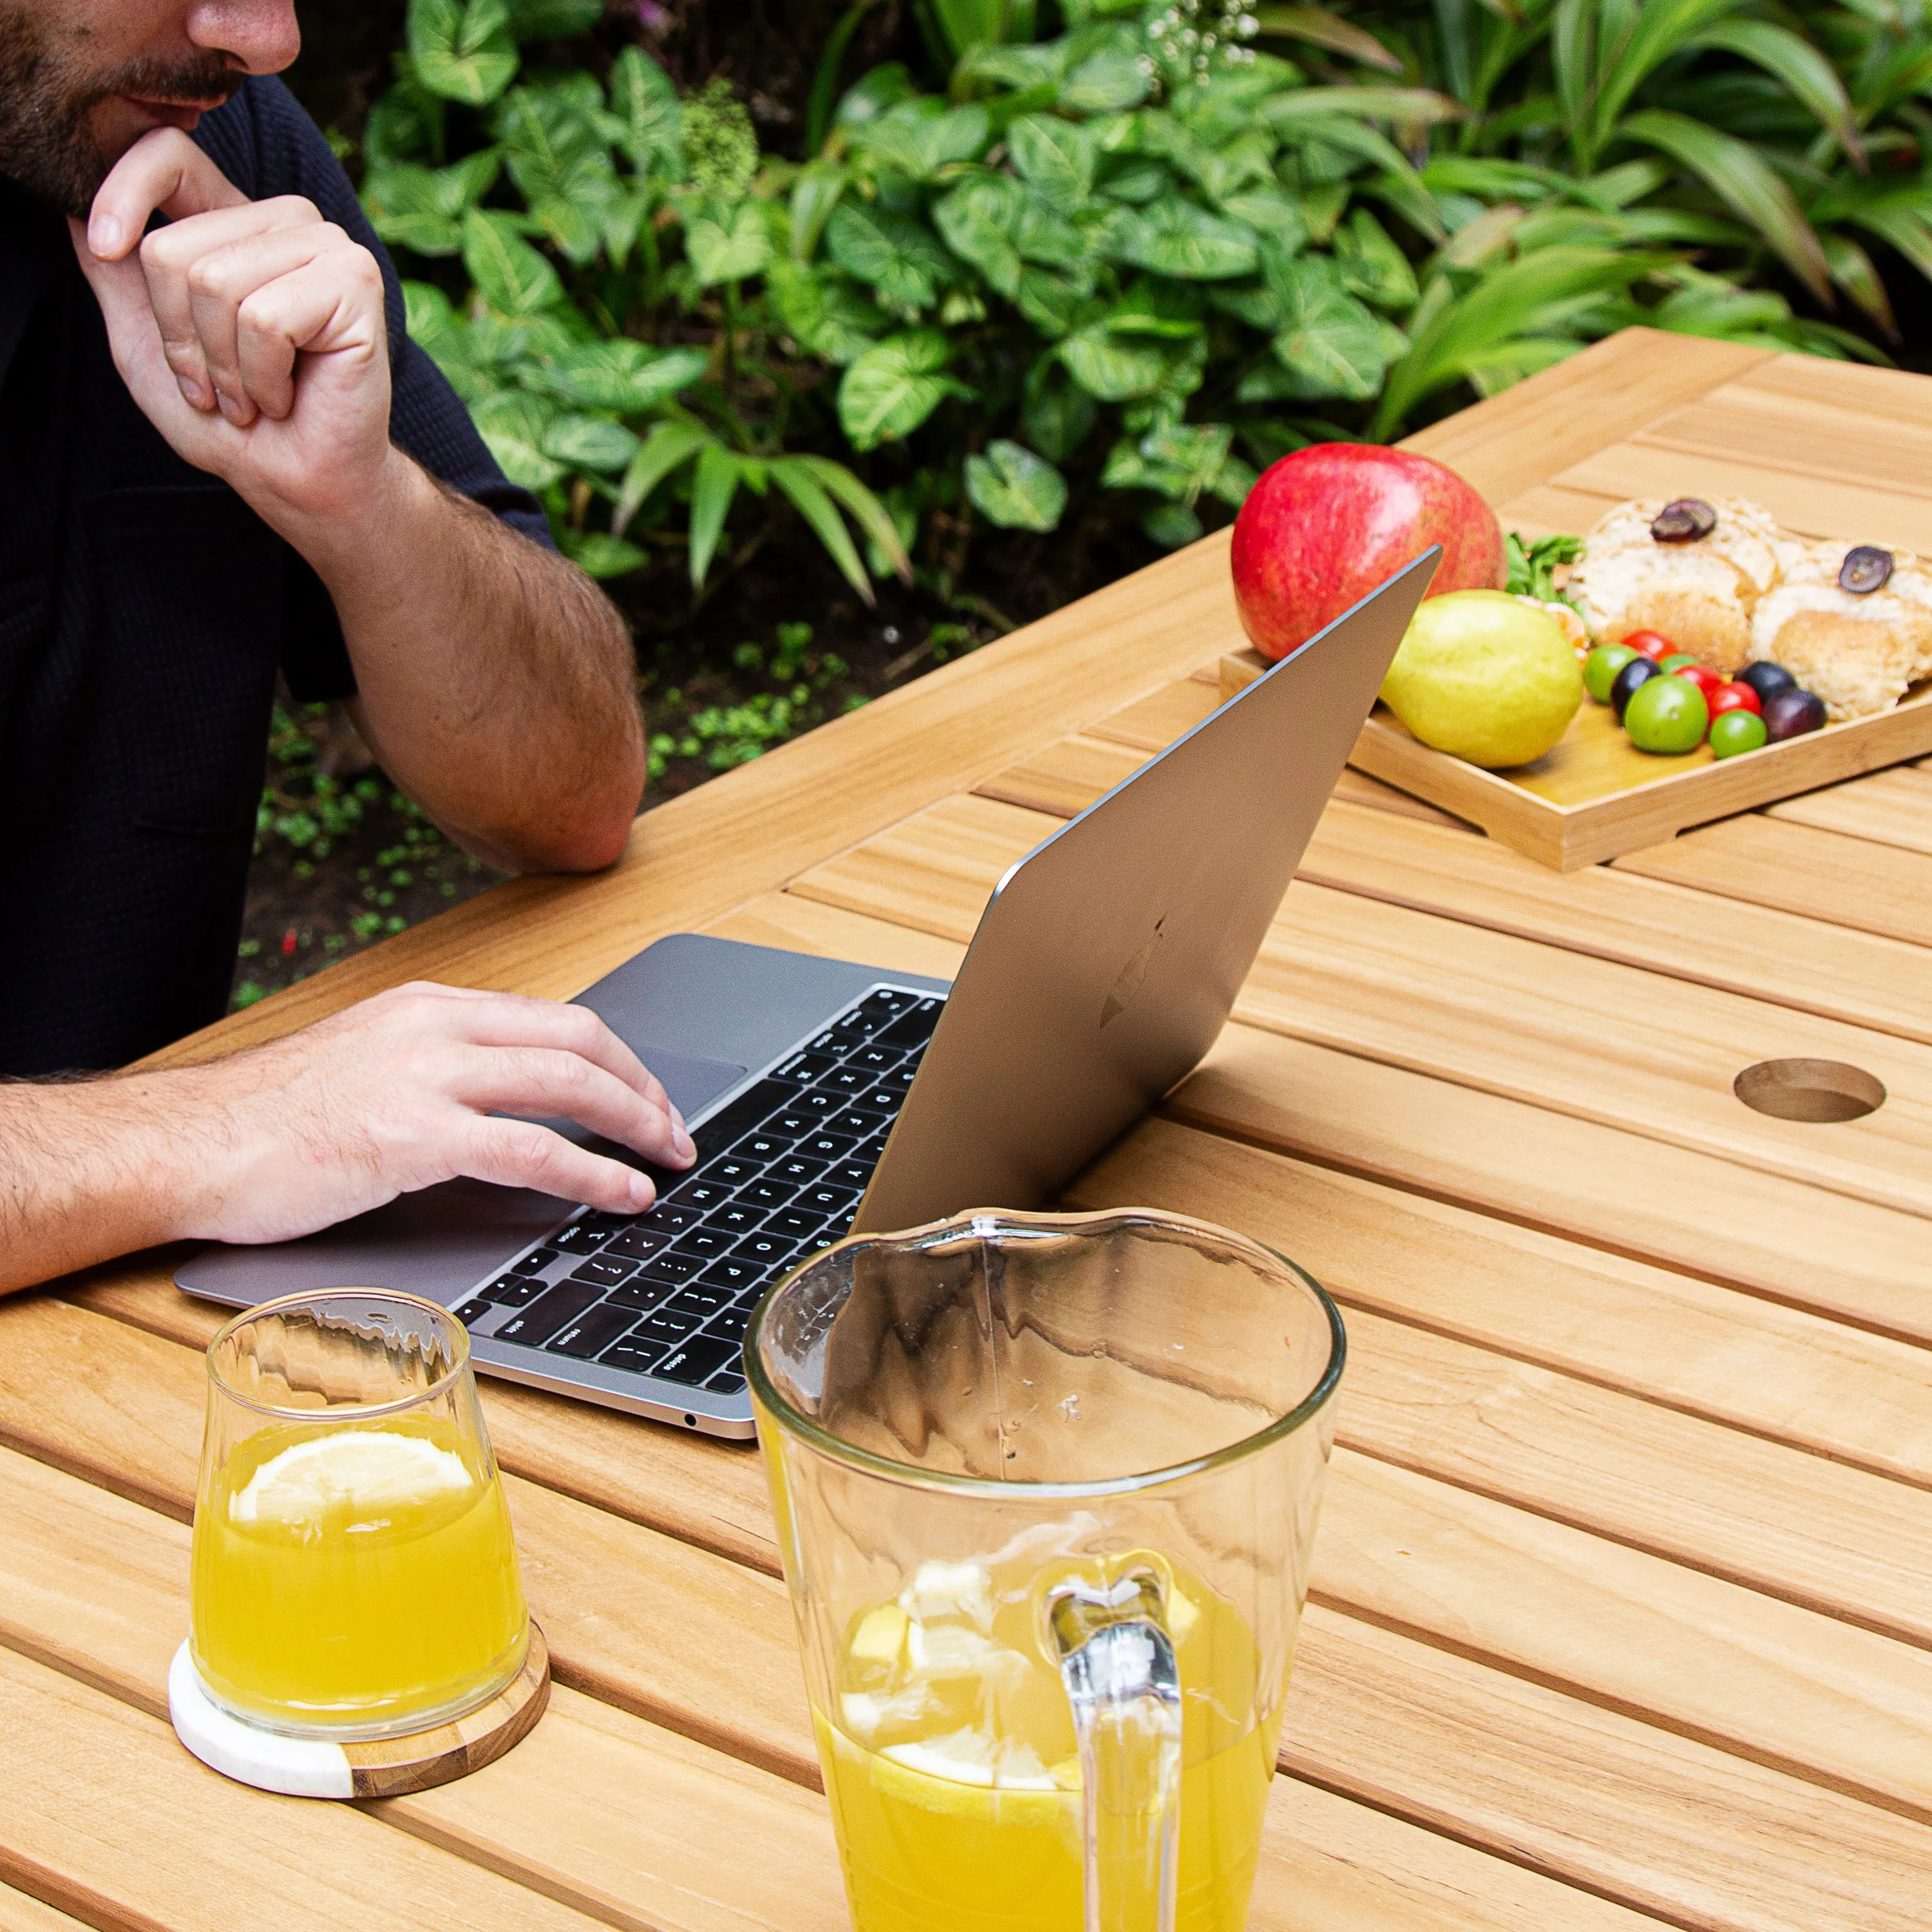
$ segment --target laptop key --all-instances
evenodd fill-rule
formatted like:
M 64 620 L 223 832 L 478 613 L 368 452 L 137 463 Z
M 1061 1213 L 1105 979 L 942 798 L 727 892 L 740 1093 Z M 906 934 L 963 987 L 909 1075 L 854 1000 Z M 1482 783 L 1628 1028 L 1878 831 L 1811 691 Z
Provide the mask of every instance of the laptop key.
M 641 1340 L 634 1334 L 628 1336 L 606 1351 L 598 1359 L 604 1364 L 640 1375 L 649 1374 L 666 1352 L 666 1343 Z
M 856 1142 L 856 1137 L 827 1132 L 818 1134 L 800 1144 L 800 1151 L 808 1157 L 829 1162 L 836 1162 L 846 1157 Z
M 840 1091 L 813 1089 L 801 1094 L 795 1104 L 795 1110 L 808 1116 L 808 1126 L 800 1131 L 812 1131 L 829 1115 L 842 1110 L 846 1102 L 844 1095 Z
M 474 1324 L 493 1312 L 493 1304 L 480 1298 L 466 1301 L 454 1311 L 455 1318 L 466 1327 Z
M 514 1264 L 511 1271 L 514 1274 L 530 1275 L 539 1274 L 556 1258 L 556 1250 L 548 1247 L 539 1247 L 526 1255 Z
M 619 1286 L 638 1270 L 638 1264 L 635 1260 L 601 1255 L 585 1262 L 569 1276 L 569 1280 L 607 1288 Z
M 686 1181 L 680 1184 L 668 1198 L 671 1204 L 694 1208 L 702 1212 L 728 1197 L 731 1191 L 728 1186 L 705 1178 Z
M 644 1318 L 633 1332 L 632 1340 L 654 1342 L 668 1346 L 676 1344 L 692 1333 L 700 1324 L 702 1318 L 687 1313 L 674 1313 L 662 1309 Z
M 882 988 L 868 995 L 858 1010 L 875 1017 L 894 1016 L 917 1004 L 920 995 L 898 989 Z
M 765 1210 L 756 1204 L 746 1202 L 740 1196 L 716 1212 L 707 1220 L 707 1226 L 740 1234 L 748 1233 L 764 1220 Z
M 544 1283 L 526 1276 L 512 1274 L 501 1276 L 480 1291 L 481 1298 L 495 1304 L 514 1307 L 526 1305 L 543 1292 Z
M 760 1165 L 784 1157 L 792 1150 L 794 1136 L 779 1136 L 762 1130 L 745 1138 L 734 1149 L 734 1154 Z
M 742 1352 L 739 1346 L 709 1336 L 695 1336 L 675 1347 L 658 1362 L 652 1372 L 660 1378 L 690 1386 L 698 1386 L 738 1360 Z
M 529 1347 L 538 1347 L 601 1300 L 601 1290 L 587 1285 L 568 1282 L 551 1286 L 528 1306 L 512 1316 L 491 1339 L 519 1343 Z
M 808 1112 L 794 1108 L 774 1114 L 760 1127 L 760 1134 L 794 1141 L 800 1136 L 814 1130 L 820 1118 L 816 1112 Z
M 898 1064 L 902 1055 L 898 1050 L 874 1041 L 847 1055 L 844 1067 L 864 1070 L 876 1076 L 890 1070 Z
M 566 1253 L 584 1253 L 593 1252 L 601 1246 L 604 1238 L 589 1222 L 581 1220 L 568 1224 L 548 1238 L 550 1246 Z
M 929 1040 L 937 1026 L 944 1003 L 934 998 L 922 1000 L 876 1036 L 880 1044 L 904 1051 L 923 1046 Z
M 824 1215 L 794 1207 L 772 1215 L 766 1225 L 766 1232 L 788 1236 L 802 1244 L 816 1236 L 826 1223 Z
M 735 1152 L 712 1162 L 705 1171 L 704 1179 L 734 1188 L 754 1178 L 760 1170 L 760 1163 L 755 1159 L 742 1158 Z
M 701 1280 L 680 1290 L 675 1296 L 664 1304 L 664 1312 L 674 1315 L 692 1315 L 701 1322 L 728 1307 L 732 1298 L 729 1292 L 705 1284 Z
M 791 1099 L 791 1088 L 768 1078 L 760 1082 L 692 1132 L 700 1166 L 724 1150 L 780 1106 Z
M 793 1186 L 762 1178 L 740 1191 L 738 1201 L 769 1211 L 788 1204 L 796 1191 Z
M 707 1336 L 712 1336 L 733 1343 L 742 1343 L 752 1312 L 744 1308 L 734 1307 L 724 1311 L 710 1319 L 702 1332 Z
M 745 1378 L 734 1370 L 725 1370 L 710 1378 L 704 1385 L 706 1390 L 722 1394 L 734 1395 L 742 1393 L 746 1386 Z
M 799 1207 L 820 1214 L 830 1220 L 842 1218 L 848 1220 L 857 1205 L 858 1196 L 854 1190 L 826 1184 L 807 1189 L 799 1197 Z
M 838 1090 L 850 1093 L 860 1091 L 872 1084 L 874 1076 L 870 1070 L 862 1066 L 847 1064 L 838 1066 L 827 1074 L 821 1084 L 825 1088 Z
M 719 1292 L 726 1300 L 766 1278 L 770 1270 L 762 1265 L 733 1256 L 720 1258 L 709 1267 L 694 1286 Z
M 700 1217 L 699 1209 L 662 1202 L 638 1220 L 633 1233 L 658 1233 L 672 1236 L 694 1223 Z
M 638 1260 L 644 1260 L 664 1246 L 672 1239 L 670 1232 L 637 1226 L 615 1237 L 603 1250 L 600 1258 L 619 1256 Z
M 771 1272 L 789 1263 L 797 1246 L 794 1240 L 783 1235 L 766 1232 L 747 1235 L 733 1251 L 733 1258 L 749 1263 L 755 1269 Z
M 703 1257 L 675 1251 L 668 1251 L 653 1256 L 644 1267 L 643 1278 L 672 1285 L 680 1284 L 698 1272 L 704 1265 Z
M 772 1079 L 803 1084 L 816 1082 L 837 1064 L 833 1054 L 805 1051 L 795 1054 L 773 1071 Z
M 627 1333 L 636 1320 L 632 1311 L 602 1304 L 568 1324 L 545 1346 L 548 1351 L 586 1360 L 598 1356 Z
M 735 1236 L 707 1224 L 688 1231 L 680 1240 L 674 1252 L 706 1258 L 725 1252 L 734 1243 Z
M 628 1309 L 638 1314 L 650 1311 L 676 1291 L 672 1285 L 641 1279 L 611 1292 L 606 1299 L 610 1305 Z
M 821 1178 L 823 1185 L 848 1188 L 862 1192 L 870 1182 L 874 1164 L 849 1160 L 830 1166 Z

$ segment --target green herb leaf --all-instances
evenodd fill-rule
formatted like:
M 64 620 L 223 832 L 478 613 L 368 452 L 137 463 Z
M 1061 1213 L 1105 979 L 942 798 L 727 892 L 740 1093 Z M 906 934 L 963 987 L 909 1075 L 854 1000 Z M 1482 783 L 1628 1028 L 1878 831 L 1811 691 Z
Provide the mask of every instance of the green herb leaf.
M 826 226 L 827 249 L 837 265 L 877 290 L 882 301 L 902 314 L 911 314 L 934 305 L 940 288 L 952 280 L 954 271 L 944 248 L 916 218 L 848 202 L 843 202 L 832 212 Z
M 1214 215 L 1194 203 L 1176 198 L 1157 202 L 1126 224 L 1116 250 L 1122 259 L 1157 273 L 1193 280 L 1226 279 L 1252 273 L 1257 261 L 1257 238 L 1240 224 Z
M 1274 266 L 1269 278 L 1282 299 L 1284 322 L 1273 344 L 1275 356 L 1289 378 L 1289 394 L 1306 399 L 1336 397 L 1357 400 L 1372 397 L 1381 381 L 1387 363 L 1376 317 L 1347 290 L 1334 264 L 1323 257 L 1302 256 Z
M 1056 527 L 1066 506 L 1068 490 L 1064 479 L 1051 463 L 1016 442 L 997 438 L 988 444 L 984 454 L 968 454 L 964 466 L 966 489 L 971 502 L 992 522 L 1003 527 L 1047 531 Z
M 838 408 L 841 424 L 855 448 L 863 451 L 903 437 L 923 422 L 949 394 L 970 394 L 964 386 L 942 373 L 950 358 L 950 344 L 940 331 L 928 328 L 909 331 L 889 338 L 858 358 L 847 370 L 838 389 Z
M 534 315 L 561 302 L 563 292 L 556 269 L 517 232 L 511 217 L 473 208 L 465 211 L 462 224 L 462 252 L 465 266 L 483 300 L 500 314 L 514 316 Z
M 625 48 L 614 64 L 609 82 L 610 108 L 620 124 L 618 142 L 639 173 L 676 180 L 682 173 L 681 111 L 674 88 L 663 70 L 634 46 Z
M 728 222 L 709 213 L 687 220 L 685 229 L 685 250 L 701 287 L 741 279 L 762 271 L 772 259 L 772 242 L 763 211 L 757 202 L 747 200 L 729 212 Z
M 1048 116 L 1031 114 L 1016 118 L 1006 130 L 1007 145 L 1016 170 L 1058 212 L 1070 214 L 1082 204 L 1091 193 L 1098 152 L 1097 142 L 1091 129 Z
M 416 76 L 431 93 L 472 106 L 483 106 L 500 94 L 514 74 L 520 63 L 502 0 L 410 0 L 406 32 Z

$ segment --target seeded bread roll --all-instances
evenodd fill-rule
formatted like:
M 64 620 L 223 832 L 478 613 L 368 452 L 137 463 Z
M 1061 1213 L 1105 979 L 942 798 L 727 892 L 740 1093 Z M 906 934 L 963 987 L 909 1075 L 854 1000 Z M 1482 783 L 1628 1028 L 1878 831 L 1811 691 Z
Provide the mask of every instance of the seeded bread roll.
M 1760 602 L 1752 623 L 1754 656 L 1779 664 L 1824 702 L 1828 718 L 1834 722 L 1875 715 L 1892 708 L 1917 680 L 1932 674 L 1932 569 L 1910 552 L 1861 549 L 1863 556 L 1890 556 L 1890 569 L 1880 587 L 1861 594 L 1841 587 L 1848 547 L 1838 542 L 1791 542 L 1784 550 L 1783 581 Z
M 1779 582 L 1779 532 L 1769 513 L 1745 500 L 1720 497 L 1707 500 L 1715 519 L 1707 533 L 1684 542 L 1660 542 L 1652 530 L 1666 506 L 1663 500 L 1628 501 L 1607 513 L 1587 537 L 1583 554 L 1571 569 L 1568 590 L 1582 602 L 1592 639 L 1600 644 L 1618 642 L 1633 632 L 1653 629 L 1728 677 L 1753 656 L 1751 623 L 1759 601 Z

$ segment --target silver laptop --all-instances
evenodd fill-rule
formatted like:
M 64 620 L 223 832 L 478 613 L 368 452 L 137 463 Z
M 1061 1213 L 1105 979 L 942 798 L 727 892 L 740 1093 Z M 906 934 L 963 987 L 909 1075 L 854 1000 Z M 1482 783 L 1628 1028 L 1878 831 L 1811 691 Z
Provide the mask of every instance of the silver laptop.
M 904 1228 L 974 1208 L 1041 1205 L 1195 1066 L 1223 1025 L 1440 554 L 1432 548 L 1016 863 L 1000 882 L 952 983 L 686 933 L 664 938 L 580 996 L 656 1072 L 692 1127 L 699 1159 L 686 1173 L 658 1172 L 658 1203 L 635 1217 L 594 1212 L 545 1194 L 460 1180 L 426 1190 L 304 1240 L 266 1246 L 204 1246 L 180 1265 L 175 1280 L 188 1292 L 238 1306 L 298 1291 L 352 1286 L 414 1292 L 454 1310 L 469 1328 L 479 1370 L 722 1436 L 753 1433 L 741 1348 L 752 1309 L 782 1272 L 850 1230 Z M 598 1150 L 641 1166 L 638 1156 L 600 1141 Z

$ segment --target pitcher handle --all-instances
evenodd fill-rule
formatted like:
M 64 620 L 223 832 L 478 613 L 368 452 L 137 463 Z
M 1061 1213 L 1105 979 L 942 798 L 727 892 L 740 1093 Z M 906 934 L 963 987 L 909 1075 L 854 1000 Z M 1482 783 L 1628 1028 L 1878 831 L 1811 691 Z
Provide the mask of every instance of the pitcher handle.
M 1046 1603 L 1047 1625 L 1074 1720 L 1082 1780 L 1084 1932 L 1174 1932 L 1182 1764 L 1182 1705 L 1174 1646 L 1166 1625 L 1164 1580 L 1150 1568 L 1134 1569 L 1106 1584 L 1070 1580 L 1052 1592 Z

